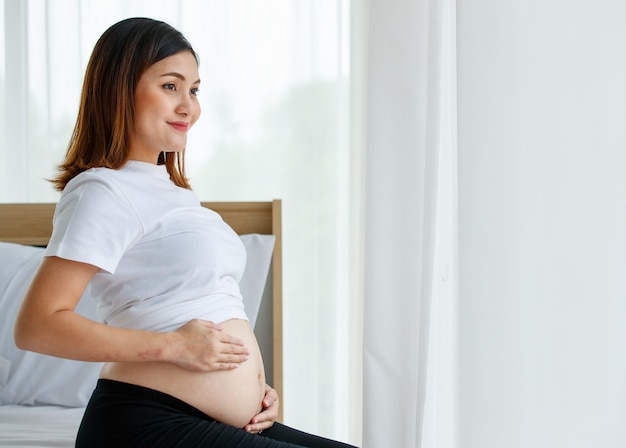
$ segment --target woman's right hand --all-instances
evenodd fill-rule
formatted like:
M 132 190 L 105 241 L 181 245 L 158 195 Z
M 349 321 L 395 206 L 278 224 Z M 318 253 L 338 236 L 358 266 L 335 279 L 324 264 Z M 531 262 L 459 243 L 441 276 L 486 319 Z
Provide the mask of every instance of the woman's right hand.
M 220 326 L 212 322 L 199 319 L 193 319 L 178 329 L 173 333 L 179 337 L 173 353 L 173 362 L 181 367 L 191 371 L 204 372 L 220 370 L 233 370 L 248 359 L 249 352 L 240 339 L 232 336 L 222 330 Z

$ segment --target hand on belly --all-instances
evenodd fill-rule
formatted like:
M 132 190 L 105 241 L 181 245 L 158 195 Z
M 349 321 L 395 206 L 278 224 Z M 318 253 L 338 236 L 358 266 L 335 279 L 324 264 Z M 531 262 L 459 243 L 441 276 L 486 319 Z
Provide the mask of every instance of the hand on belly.
M 233 369 L 207 372 L 193 372 L 171 363 L 157 362 L 135 363 L 107 363 L 103 369 L 101 377 L 138 385 L 158 390 L 178 398 L 197 408 L 217 421 L 238 427 L 244 427 L 261 409 L 261 404 L 265 391 L 265 379 L 263 363 L 257 342 L 248 322 L 240 320 L 230 320 L 220 324 L 224 331 L 242 340 L 249 351 L 248 359 Z

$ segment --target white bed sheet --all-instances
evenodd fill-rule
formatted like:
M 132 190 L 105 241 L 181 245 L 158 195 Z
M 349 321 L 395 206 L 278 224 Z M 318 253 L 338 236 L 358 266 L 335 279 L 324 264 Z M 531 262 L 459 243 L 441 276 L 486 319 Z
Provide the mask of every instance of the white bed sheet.
M 0 447 L 4 448 L 11 447 L 47 448 L 59 447 L 69 448 L 74 446 L 77 431 L 85 408 L 67 408 L 55 406 L 40 406 L 2 405 L 0 409 Z

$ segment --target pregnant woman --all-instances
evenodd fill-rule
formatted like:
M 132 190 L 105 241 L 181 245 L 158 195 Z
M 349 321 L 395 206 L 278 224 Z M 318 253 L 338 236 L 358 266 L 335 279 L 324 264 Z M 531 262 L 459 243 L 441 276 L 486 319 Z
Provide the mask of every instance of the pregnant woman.
M 201 206 L 184 173 L 184 154 L 188 132 L 200 116 L 198 57 L 182 34 L 163 22 L 142 18 L 119 21 L 104 33 L 95 46 L 86 71 L 77 121 L 65 159 L 53 184 L 63 193 L 55 211 L 52 236 L 43 260 L 24 299 L 15 327 L 15 341 L 19 348 L 71 359 L 106 362 L 85 413 L 76 439 L 76 447 L 326 447 L 344 447 L 348 445 L 298 431 L 274 421 L 278 413 L 278 396 L 266 383 L 262 358 L 243 306 L 238 284 L 245 266 L 246 252 L 239 238 L 217 214 Z M 90 321 L 73 311 L 89 283 L 102 322 Z

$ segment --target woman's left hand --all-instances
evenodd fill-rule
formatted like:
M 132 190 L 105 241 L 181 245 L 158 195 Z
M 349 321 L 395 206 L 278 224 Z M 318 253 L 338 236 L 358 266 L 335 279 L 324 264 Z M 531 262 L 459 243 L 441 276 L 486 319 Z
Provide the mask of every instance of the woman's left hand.
M 276 419 L 278 418 L 279 404 L 279 398 L 277 392 L 268 385 L 266 383 L 265 390 L 265 396 L 262 402 L 263 409 L 260 413 L 253 417 L 250 423 L 243 428 L 250 433 L 258 433 L 271 427 Z

